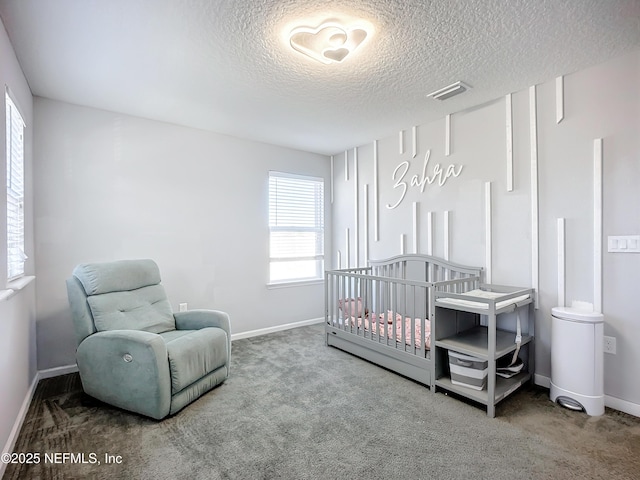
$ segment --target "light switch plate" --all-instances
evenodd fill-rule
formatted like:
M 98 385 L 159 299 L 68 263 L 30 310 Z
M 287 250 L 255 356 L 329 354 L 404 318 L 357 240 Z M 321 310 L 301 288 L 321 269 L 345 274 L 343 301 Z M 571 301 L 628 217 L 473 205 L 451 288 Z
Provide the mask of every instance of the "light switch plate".
M 627 235 L 623 236 L 608 236 L 608 252 L 615 253 L 636 253 L 640 252 L 640 235 Z

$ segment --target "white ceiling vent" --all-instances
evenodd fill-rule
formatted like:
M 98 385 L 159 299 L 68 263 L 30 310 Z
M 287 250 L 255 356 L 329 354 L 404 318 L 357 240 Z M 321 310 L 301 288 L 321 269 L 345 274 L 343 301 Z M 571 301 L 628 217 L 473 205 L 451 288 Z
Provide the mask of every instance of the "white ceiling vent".
M 462 93 L 466 91 L 472 87 L 460 81 L 458 81 L 448 86 L 433 92 L 426 96 L 438 100 L 445 100 L 449 98 Z

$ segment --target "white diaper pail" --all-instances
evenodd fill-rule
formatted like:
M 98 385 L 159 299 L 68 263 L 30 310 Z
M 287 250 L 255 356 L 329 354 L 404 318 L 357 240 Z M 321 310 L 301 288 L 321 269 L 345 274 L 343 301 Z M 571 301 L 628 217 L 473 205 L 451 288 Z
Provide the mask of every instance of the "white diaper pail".
M 550 399 L 567 408 L 584 411 L 590 416 L 598 416 L 604 414 L 603 363 L 603 337 L 604 319 L 603 314 L 572 307 L 557 307 L 552 309 L 551 352 L 551 380 Z

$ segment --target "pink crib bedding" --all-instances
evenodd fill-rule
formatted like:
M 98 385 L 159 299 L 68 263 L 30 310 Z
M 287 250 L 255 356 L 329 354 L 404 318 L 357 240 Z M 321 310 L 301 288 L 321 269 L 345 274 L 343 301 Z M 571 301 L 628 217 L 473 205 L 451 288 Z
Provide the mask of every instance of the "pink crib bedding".
M 393 320 L 393 313 L 389 311 L 385 314 L 374 314 L 368 315 L 363 319 L 361 318 L 351 317 L 351 324 L 359 328 L 363 328 L 367 331 L 371 331 L 374 335 L 387 336 L 389 339 L 393 339 L 394 325 L 395 323 L 395 338 L 398 342 L 402 341 L 403 327 L 404 329 L 405 344 L 411 345 L 412 325 L 412 320 L 409 316 L 404 318 L 397 312 L 395 322 Z M 417 318 L 414 325 L 415 345 L 416 348 L 421 348 L 421 328 L 422 320 Z M 425 325 L 425 348 L 430 350 L 430 323 L 428 319 L 424 321 Z M 369 317 L 373 318 L 372 322 Z
M 370 313 L 363 305 L 362 298 L 358 298 L 339 299 L 339 308 L 343 316 L 350 319 L 350 325 L 355 327 L 362 328 L 376 335 L 385 336 L 390 339 L 394 339 L 394 329 L 393 325 L 395 324 L 395 341 L 402 342 L 403 327 L 406 345 L 411 345 L 412 318 L 408 317 L 403 318 L 400 313 L 395 313 L 395 323 L 393 312 L 389 311 L 385 314 Z M 416 317 L 414 328 L 415 348 L 421 348 L 421 330 L 422 320 Z M 430 350 L 430 323 L 428 319 L 425 320 L 425 348 Z

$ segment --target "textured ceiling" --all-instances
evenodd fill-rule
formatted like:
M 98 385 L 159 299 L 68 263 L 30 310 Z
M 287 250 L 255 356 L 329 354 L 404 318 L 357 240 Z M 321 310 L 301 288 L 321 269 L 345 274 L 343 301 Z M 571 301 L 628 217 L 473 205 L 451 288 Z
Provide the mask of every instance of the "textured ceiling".
M 640 48 L 640 0 L 286 0 L 0 0 L 0 14 L 34 95 L 194 127 L 329 155 L 488 101 Z M 351 57 L 339 64 L 325 65 L 291 50 L 282 35 L 301 23 L 307 26 L 340 16 L 366 19 L 374 25 L 376 33 Z M 473 87 L 470 91 L 441 103 L 425 95 L 460 79 Z

